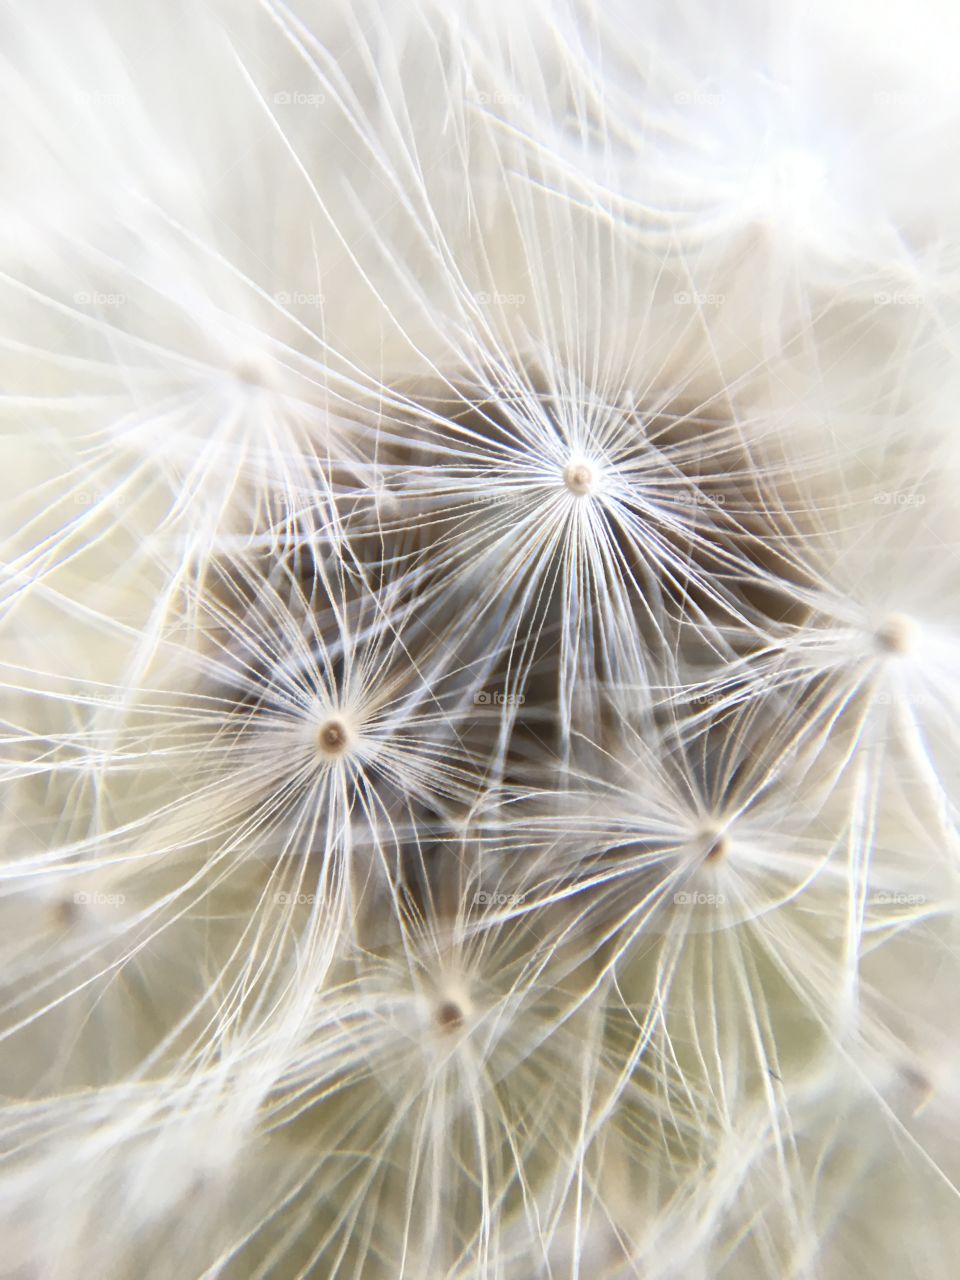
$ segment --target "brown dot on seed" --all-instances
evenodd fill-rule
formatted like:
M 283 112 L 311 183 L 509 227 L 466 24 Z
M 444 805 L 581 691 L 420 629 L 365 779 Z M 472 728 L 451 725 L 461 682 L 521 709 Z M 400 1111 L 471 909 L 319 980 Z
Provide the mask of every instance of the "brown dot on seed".
M 880 625 L 875 632 L 876 645 L 884 652 L 893 655 L 902 655 L 913 649 L 917 636 L 917 627 L 915 622 L 906 615 L 897 613 L 889 615 Z
M 706 861 L 719 861 L 723 859 L 729 851 L 729 839 L 725 834 L 721 833 L 710 841 L 704 856 Z
M 70 928 L 77 922 L 79 916 L 78 907 L 76 901 L 69 899 L 62 899 L 53 905 L 53 917 L 56 924 L 63 929 Z
M 900 1069 L 901 1078 L 908 1088 L 924 1099 L 929 1098 L 934 1091 L 934 1085 L 928 1076 L 919 1069 L 905 1063 Z
M 456 1002 L 446 1001 L 437 1008 L 435 1015 L 436 1022 L 441 1029 L 450 1032 L 460 1029 L 464 1022 L 464 1015 L 462 1009 Z
M 244 385 L 256 388 L 260 388 L 268 386 L 271 380 L 271 368 L 267 357 L 252 353 L 240 357 L 233 366 L 233 375 L 236 380 Z
M 702 852 L 703 862 L 719 863 L 730 853 L 731 842 L 728 833 L 716 824 L 709 823 L 700 829 L 697 839 L 699 848 Z
M 345 726 L 340 719 L 330 719 L 322 724 L 318 732 L 317 739 L 321 753 L 327 756 L 336 756 L 342 754 L 348 744 L 348 734 Z

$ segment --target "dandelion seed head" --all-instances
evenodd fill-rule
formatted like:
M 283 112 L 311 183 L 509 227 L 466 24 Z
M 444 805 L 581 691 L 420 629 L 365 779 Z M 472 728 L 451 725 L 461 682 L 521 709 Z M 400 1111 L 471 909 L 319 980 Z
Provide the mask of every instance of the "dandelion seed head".
M 4 771 L 29 802 L 8 820 L 0 951 L 3 980 L 0 1233 L 30 1223 L 11 1267 L 47 1274 L 434 1276 L 827 1274 L 855 1255 L 841 1217 L 866 1186 L 860 1226 L 888 1225 L 863 1174 L 890 1128 L 880 1092 L 901 1093 L 890 1196 L 921 1172 L 956 1191 L 956 1166 L 903 1110 L 949 1121 L 955 938 L 935 938 L 956 906 L 958 615 L 948 571 L 956 538 L 953 396 L 944 393 L 958 184 L 943 176 L 945 102 L 901 102 L 895 69 L 859 66 L 856 23 L 830 18 L 839 54 L 824 61 L 822 19 L 713 15 L 703 6 L 636 16 L 628 5 L 354 6 L 307 0 L 224 26 L 219 6 L 185 6 L 185 34 L 141 7 L 58 23 L 26 5 L 0 111 L 31 190 L 14 198 L 2 286 L 16 322 L 3 347 L 7 420 L 27 437 L 32 483 L 10 503 L 4 626 L 5 658 Z M 950 1276 L 951 1255 L 905 1211 L 897 1224 L 923 1274 Z M 878 1228 L 863 1230 L 865 1269 L 911 1270 L 879 1247 Z M 844 1105 L 855 1095 L 864 1143 L 849 1144 Z M 17 486 L 17 448 L 4 439 L 2 473 Z M 908 150 L 939 173 L 926 192 Z M 64 658 L 30 652 L 41 632 Z M 132 577 L 144 616 L 125 609 Z M 926 971 L 896 950 L 908 937 Z M 926 24 L 904 5 L 904 31 Z M 183 81 L 210 89 L 183 102 Z

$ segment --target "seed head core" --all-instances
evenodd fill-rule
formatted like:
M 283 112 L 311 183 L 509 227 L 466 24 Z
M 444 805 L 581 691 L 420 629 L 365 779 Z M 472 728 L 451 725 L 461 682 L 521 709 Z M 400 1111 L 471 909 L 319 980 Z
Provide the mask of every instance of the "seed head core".
M 441 1030 L 450 1033 L 459 1030 L 464 1025 L 464 1013 L 460 1005 L 456 1001 L 448 1000 L 439 1005 L 435 1013 L 435 1021 Z
M 57 926 L 63 929 L 69 929 L 77 923 L 79 914 L 76 899 L 62 898 L 55 903 L 52 908 L 54 920 Z
M 349 736 L 346 726 L 342 720 L 336 717 L 331 717 L 320 726 L 317 735 L 317 744 L 321 755 L 328 759 L 333 759 L 343 755 L 349 745 Z
M 717 864 L 723 861 L 729 853 L 731 845 L 729 836 L 724 830 L 713 826 L 708 826 L 700 833 L 701 845 L 704 851 L 703 856 L 703 861 Z
M 591 495 L 595 491 L 596 483 L 596 476 L 594 468 L 588 462 L 580 460 L 571 460 L 563 470 L 563 480 L 568 490 L 576 497 L 583 497 Z
M 915 645 L 918 635 L 917 624 L 909 616 L 899 613 L 890 614 L 880 625 L 875 632 L 875 641 L 879 649 L 886 654 L 901 656 L 909 652 Z
M 233 373 L 236 380 L 240 383 L 252 388 L 265 388 L 271 384 L 273 376 L 273 365 L 267 356 L 255 351 L 251 351 L 240 355 L 234 364 Z

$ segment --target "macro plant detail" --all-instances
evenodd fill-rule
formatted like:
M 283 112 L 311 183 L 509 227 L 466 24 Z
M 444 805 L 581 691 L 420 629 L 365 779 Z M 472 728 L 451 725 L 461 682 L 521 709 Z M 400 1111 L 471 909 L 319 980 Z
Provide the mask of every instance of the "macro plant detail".
M 688 7 L 550 0 L 481 7 L 427 0 L 176 0 L 170 5 L 34 0 L 5 7 L 0 44 L 5 199 L 0 231 L 2 449 L 0 1026 L 0 1274 L 14 1280 L 295 1280 L 627 1280 L 953 1276 L 960 1235 L 957 957 L 960 898 L 960 455 L 956 423 L 958 16 L 945 4 Z

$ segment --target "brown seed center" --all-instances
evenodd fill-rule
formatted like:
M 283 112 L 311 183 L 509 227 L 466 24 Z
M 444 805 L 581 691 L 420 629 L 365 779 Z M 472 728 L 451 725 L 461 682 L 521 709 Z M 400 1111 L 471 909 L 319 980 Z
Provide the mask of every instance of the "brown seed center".
M 348 743 L 348 737 L 345 725 L 338 719 L 332 719 L 325 722 L 320 728 L 318 734 L 318 743 L 321 751 L 324 755 L 333 756 L 342 754 Z
M 726 831 L 718 825 L 713 823 L 707 823 L 700 830 L 697 838 L 704 862 L 719 863 L 729 854 L 731 846 L 730 838 Z
M 720 861 L 725 857 L 729 850 L 729 841 L 727 836 L 721 833 L 717 836 L 709 843 L 705 856 L 705 861 Z
M 76 901 L 64 898 L 54 904 L 53 909 L 54 920 L 58 926 L 65 929 L 73 926 L 78 921 L 79 913 Z
M 446 1001 L 437 1008 L 435 1015 L 438 1026 L 445 1031 L 452 1032 L 461 1028 L 464 1022 L 464 1015 L 460 1006 L 455 1001 Z

